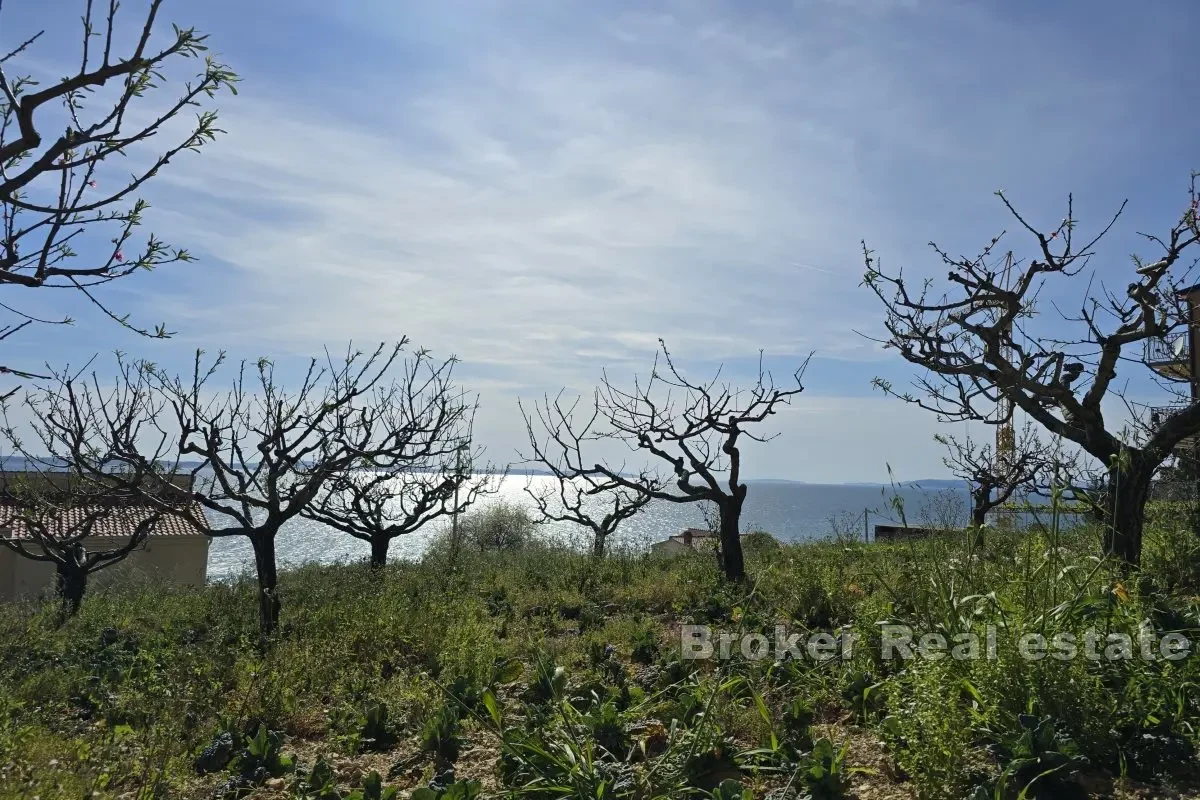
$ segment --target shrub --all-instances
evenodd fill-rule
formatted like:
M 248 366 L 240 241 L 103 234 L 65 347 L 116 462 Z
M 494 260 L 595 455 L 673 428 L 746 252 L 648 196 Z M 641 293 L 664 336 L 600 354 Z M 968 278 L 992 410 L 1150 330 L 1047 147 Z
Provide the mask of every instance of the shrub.
M 498 552 L 520 550 L 530 543 L 533 538 L 534 524 L 528 513 L 523 507 L 502 502 L 472 512 L 460 520 L 460 536 L 463 542 L 467 543 L 479 552 Z
M 451 699 L 446 702 L 424 722 L 420 732 L 419 743 L 422 751 L 430 753 L 442 761 L 451 762 L 457 760 L 462 741 L 459 735 L 460 721 L 459 710 Z
M 756 531 L 746 534 L 741 537 L 743 552 L 747 557 L 760 558 L 779 552 L 783 545 L 769 533 L 764 531 Z

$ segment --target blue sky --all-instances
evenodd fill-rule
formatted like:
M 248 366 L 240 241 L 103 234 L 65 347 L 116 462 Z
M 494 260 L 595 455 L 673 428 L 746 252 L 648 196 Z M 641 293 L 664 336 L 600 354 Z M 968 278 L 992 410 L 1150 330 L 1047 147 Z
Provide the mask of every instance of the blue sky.
M 72 329 L 40 329 L 11 342 L 9 360 L 82 363 L 95 350 L 121 349 L 181 369 L 196 346 L 246 357 L 271 354 L 286 368 L 323 347 L 409 336 L 417 343 L 463 359 L 461 378 L 482 395 L 479 434 L 495 458 L 506 461 L 522 440 L 515 400 L 563 387 L 587 391 L 605 366 L 616 377 L 649 368 L 658 336 L 698 375 L 724 361 L 733 375 L 750 368 L 762 348 L 779 375 L 814 350 L 802 397 L 775 421 L 780 438 L 756 451 L 746 466 L 755 476 L 820 481 L 883 480 L 888 462 L 901 477 L 944 477 L 932 417 L 871 392 L 872 376 L 903 382 L 912 371 L 855 332 L 878 333 L 881 311 L 860 283 L 862 238 L 890 264 L 917 274 L 943 274 L 925 243 L 969 254 L 1010 223 L 992 192 L 1000 188 L 1049 231 L 1063 217 L 1066 192 L 1074 192 L 1081 225 L 1098 224 L 1127 196 L 1129 212 L 1093 265 L 1099 278 L 1123 287 L 1139 230 L 1164 231 L 1184 209 L 1188 172 L 1199 167 L 1200 115 L 1189 101 L 1197 80 L 1190 38 L 1200 20 L 1200 7 L 1186 0 L 1044 4 L 947 0 L 810 0 L 790 3 L 389 2 L 189 3 L 167 2 L 166 19 L 210 33 L 212 46 L 243 78 L 238 97 L 221 99 L 222 139 L 202 154 L 174 162 L 145 193 L 154 206 L 143 229 L 194 251 L 200 262 L 115 284 L 104 297 L 145 322 L 167 321 L 178 336 L 164 343 L 140 340 L 58 294 L 27 297 L 29 310 L 65 309 L 79 320 Z M 62 24 L 58 4 L 10 3 L 5 8 L 4 42 L 38 26 Z M 48 73 L 74 58 L 74 29 L 43 41 L 26 69 Z M 1070 307 L 1082 286 L 1051 289 Z M 1029 242 L 1014 235 L 1009 246 L 1026 253 Z M 143 4 L 125 0 L 127 19 Z M 1131 372 L 1135 395 L 1146 383 Z

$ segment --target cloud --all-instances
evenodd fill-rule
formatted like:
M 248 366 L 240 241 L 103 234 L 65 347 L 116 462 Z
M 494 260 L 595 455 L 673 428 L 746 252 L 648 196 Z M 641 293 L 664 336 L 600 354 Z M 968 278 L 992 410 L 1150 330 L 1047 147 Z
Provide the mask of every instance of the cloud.
M 912 475 L 939 463 L 926 442 L 936 424 L 913 416 L 894 424 L 895 406 L 863 395 L 874 367 L 834 368 L 830 362 L 880 362 L 880 351 L 853 331 L 877 331 L 880 311 L 858 285 L 864 236 L 892 262 L 915 260 L 930 237 L 969 251 L 997 231 L 992 189 L 1004 184 L 1034 198 L 1067 185 L 1101 185 L 1106 161 L 1130 154 L 1150 130 L 1139 75 L 1098 70 L 1094 52 L 1061 42 L 1058 33 L 959 2 L 824 0 L 768 12 L 717 2 L 662 3 L 654 12 L 551 3 L 534 3 L 513 14 L 491 2 L 460 9 L 337 11 L 348 32 L 340 61 L 275 79 L 249 75 L 242 96 L 222 110 L 228 136 L 203 154 L 164 171 L 153 188 L 155 230 L 203 255 L 205 266 L 181 275 L 145 300 L 187 343 L 282 354 L 310 353 L 345 342 L 412 337 L 415 342 L 464 359 L 462 375 L 488 387 L 485 408 L 499 409 L 481 431 L 499 443 L 515 438 L 515 396 L 591 385 L 604 367 L 623 375 L 647 368 L 660 335 L 682 359 L 705 364 L 751 357 L 761 348 L 785 362 L 817 350 L 806 396 L 834 398 L 795 417 L 791 446 L 771 445 L 762 475 L 817 477 L 811 469 L 852 478 L 888 438 Z M 429 62 L 400 65 L 354 46 L 369 27 L 372 41 L 391 38 L 401 49 L 421 30 L 431 39 L 416 48 Z
M 706 97 L 706 86 L 661 68 L 586 63 L 549 70 L 535 60 L 481 66 L 493 79 L 439 87 L 435 93 L 398 97 L 391 124 L 372 131 L 259 96 L 251 97 L 224 115 L 231 136 L 203 160 L 163 178 L 193 199 L 177 221 L 197 246 L 236 268 L 246 297 L 274 297 L 277 314 L 230 314 L 227 301 L 211 313 L 237 318 L 251 332 L 276 343 L 405 332 L 454 350 L 469 361 L 535 365 L 564 351 L 643 355 L 665 333 L 683 350 L 734 357 L 767 345 L 782 352 L 843 348 L 851 325 L 822 312 L 839 301 L 826 290 L 840 278 L 836 292 L 852 289 L 854 270 L 835 269 L 852 251 L 852 223 L 822 195 L 794 193 L 774 180 L 768 139 L 778 133 L 763 106 L 731 96 Z M 807 124 L 791 144 L 826 153 L 808 179 L 833 187 L 838 162 L 847 156 L 844 140 Z M 836 265 L 805 277 L 788 266 L 802 248 L 806 258 Z M 786 276 L 786 292 L 764 279 Z M 827 234 L 840 230 L 845 235 L 830 248 Z M 281 218 L 264 227 L 265 209 Z

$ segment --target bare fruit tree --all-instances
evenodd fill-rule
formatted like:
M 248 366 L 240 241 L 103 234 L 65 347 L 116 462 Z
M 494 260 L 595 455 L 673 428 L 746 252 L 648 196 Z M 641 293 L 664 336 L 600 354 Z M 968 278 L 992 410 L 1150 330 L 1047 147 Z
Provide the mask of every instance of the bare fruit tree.
M 374 470 L 347 473 L 333 480 L 315 503 L 301 514 L 370 544 L 369 565 L 378 569 L 386 564 L 391 543 L 396 538 L 417 532 L 435 521 L 466 512 L 480 497 L 494 492 L 503 476 L 499 473 L 486 472 L 475 474 L 466 468 L 458 469 L 451 463 L 441 463 L 427 468 Z
M 228 394 L 211 397 L 209 383 L 225 359 L 221 355 L 206 369 L 198 353 L 191 379 L 185 381 L 155 370 L 159 388 L 174 411 L 174 428 L 179 431 L 179 450 L 184 458 L 194 458 L 213 473 L 193 496 L 218 522 L 201 521 L 204 532 L 213 537 L 244 536 L 252 545 L 259 588 L 260 623 L 264 634 L 271 634 L 278 625 L 281 604 L 278 592 L 276 541 L 281 528 L 316 503 L 327 485 L 348 471 L 388 462 L 409 446 L 410 428 L 389 426 L 406 397 L 406 371 L 395 377 L 407 339 L 391 347 L 381 344 L 372 352 L 350 351 L 341 359 L 311 360 L 297 389 L 288 391 L 276 377 L 274 363 L 264 358 L 253 364 L 242 363 Z
M 396 407 L 409 397 L 406 380 L 410 372 L 398 370 L 407 340 L 393 346 L 381 345 L 369 353 L 350 351 L 343 357 L 309 361 L 297 388 L 289 391 L 276 376 L 275 365 L 267 359 L 242 364 L 233 377 L 231 389 L 223 392 L 212 384 L 225 362 L 223 353 L 207 364 L 198 352 L 190 378 L 178 378 L 144 362 L 126 368 L 118 375 L 116 396 L 146 398 L 129 404 L 129 414 L 112 413 L 116 402 L 96 384 L 93 388 L 45 392 L 39 400 L 40 416 L 57 440 L 46 450 L 68 462 L 72 470 L 101 479 L 118 466 L 146 474 L 190 474 L 194 479 L 188 499 L 195 502 L 182 506 L 161 501 L 158 494 L 143 491 L 140 498 L 165 513 L 179 515 L 210 537 L 245 537 L 255 554 L 261 627 L 265 635 L 277 629 L 280 608 L 275 540 L 282 528 L 316 502 L 327 485 L 349 471 L 389 462 L 411 445 L 412 428 L 392 425 L 401 416 Z M 176 466 L 168 471 L 162 467 L 161 452 L 170 452 Z
M 78 60 L 65 77 L 48 82 L 30 73 L 31 58 L 45 32 L 39 30 L 0 47 L 0 285 L 30 289 L 57 289 L 80 295 L 115 322 L 143 336 L 169 337 L 165 324 L 143 327 L 110 306 L 99 291 L 104 284 L 170 263 L 193 261 L 192 255 L 151 235 L 137 236 L 148 204 L 137 196 L 149 180 L 184 151 L 196 151 L 219 135 L 215 110 L 200 108 L 224 90 L 236 93 L 234 72 L 207 53 L 206 38 L 193 29 L 174 26 L 165 38 L 158 31 L 162 0 L 152 0 L 132 27 L 113 1 L 101 12 L 91 0 L 84 0 Z M 23 532 L 23 543 L 11 537 L 8 546 L 22 556 L 55 563 L 59 590 L 71 611 L 79 607 L 90 574 L 125 559 L 157 523 L 157 513 L 134 520 L 123 506 L 145 491 L 160 495 L 161 452 L 137 463 L 154 466 L 152 473 L 101 446 L 105 438 L 120 444 L 136 439 L 149 410 L 140 376 L 127 374 L 125 397 L 107 396 L 108 408 L 87 407 L 102 400 L 98 384 L 90 388 L 80 376 L 44 375 L 4 365 L 0 374 L 46 382 L 39 392 L 46 405 L 31 396 L 33 425 L 44 449 L 36 455 L 24 450 L 17 431 L 8 419 L 8 404 L 20 389 L 1 392 L 9 441 L 41 479 L 15 495 L 7 491 L 7 516 Z M 0 326 L 0 341 L 34 323 L 71 324 L 69 315 L 28 313 L 11 302 L 0 302 L 7 317 Z M 173 69 L 192 59 L 203 61 L 191 79 L 156 106 L 152 98 L 175 79 Z M 46 452 L 69 455 L 73 433 L 87 434 L 86 458 L 41 460 Z M 109 546 L 114 537 L 88 538 L 99 531 L 108 531 L 121 518 L 125 543 Z M 65 481 L 79 497 L 46 490 Z M 197 108 L 196 120 L 179 128 L 179 118 Z M 69 408 L 76 414 L 54 417 L 54 411 Z
M 531 482 L 525 489 L 538 510 L 540 521 L 573 523 L 589 531 L 591 535 L 591 552 L 594 561 L 603 558 L 607 541 L 623 522 L 639 513 L 653 498 L 653 492 L 662 490 L 663 482 L 650 472 L 643 471 L 635 480 L 636 487 L 618 484 L 601 477 L 577 474 L 569 465 L 582 463 L 582 439 L 572 431 L 573 410 L 563 406 L 559 398 L 552 405 L 549 401 L 534 408 L 538 423 L 535 429 L 534 419 L 522 408 L 532 455 L 523 462 L 536 465 L 550 472 L 551 481 L 541 488 L 535 488 Z M 582 427 L 583 435 L 592 428 L 590 424 Z
M 593 482 L 556 477 L 554 483 L 539 490 L 529 485 L 525 489 L 538 510 L 539 521 L 573 523 L 589 531 L 591 535 L 591 553 L 593 560 L 603 559 L 608 540 L 615 533 L 622 522 L 635 516 L 653 499 L 652 494 L 619 486 L 597 491 Z M 648 477 L 646 485 L 651 485 L 655 479 Z
M 454 358 L 436 363 L 428 353 L 420 352 L 405 365 L 403 378 L 396 384 L 395 394 L 383 408 L 383 428 L 398 434 L 391 447 L 363 461 L 357 470 L 340 473 L 325 484 L 312 503 L 304 507 L 300 515 L 327 525 L 370 544 L 370 566 L 377 568 L 385 565 L 392 540 L 415 532 L 436 520 L 464 512 L 482 495 L 495 491 L 502 476 L 487 468 L 477 473 L 475 467 L 484 453 L 472 445 L 472 427 L 476 405 L 452 380 Z
M 155 399 L 143 368 L 119 358 L 117 376 L 106 388 L 95 373 L 57 373 L 26 394 L 22 406 L 28 421 L 13 422 L 9 399 L 0 403 L 4 421 L 2 434 L 12 452 L 22 456 L 26 467 L 21 473 L 0 475 L 0 526 L 8 532 L 0 542 L 22 557 L 54 564 L 57 577 L 56 589 L 69 614 L 79 610 L 91 574 L 115 565 L 140 548 L 168 513 L 186 517 L 189 513 L 191 476 L 181 476 L 174 440 L 158 431 L 153 423 L 164 405 Z
M 137 519 L 112 498 L 50 497 L 45 492 L 35 491 L 8 495 L 0 505 L 0 526 L 6 531 L 0 538 L 0 544 L 24 558 L 53 564 L 56 576 L 55 591 L 67 614 L 72 616 L 81 608 L 90 575 L 118 563 L 144 544 L 146 539 L 163 517 L 159 512 L 138 515 Z M 97 541 L 105 542 L 99 548 L 94 546 Z
M 1018 409 L 1052 435 L 1074 443 L 1109 469 L 1105 551 L 1129 565 L 1139 564 L 1145 504 L 1154 472 L 1187 437 L 1200 432 L 1200 404 L 1189 399 L 1174 413 L 1149 422 L 1139 440 L 1125 437 L 1103 408 L 1105 399 L 1125 400 L 1119 376 L 1151 375 L 1145 348 L 1188 326 L 1188 306 L 1181 292 L 1190 281 L 1185 257 L 1200 239 L 1196 213 L 1198 200 L 1193 178 L 1187 209 L 1163 235 L 1142 234 L 1158 252 L 1150 262 L 1135 258 L 1127 286 L 1115 291 L 1095 282 L 1089 269 L 1098 244 L 1117 222 L 1125 205 L 1092 236 L 1080 237 L 1071 199 L 1064 219 L 1047 229 L 1022 217 L 1001 192 L 1000 200 L 1030 241 L 1031 255 L 1024 261 L 1011 251 L 999 256 L 1000 234 L 974 257 L 956 256 L 931 244 L 948 276 L 945 284 L 885 273 L 877 257 L 864 245 L 866 268 L 864 282 L 884 304 L 886 334 L 882 342 L 927 373 L 917 381 L 917 393 L 896 392 L 886 381 L 876 381 L 884 390 L 936 413 L 941 420 L 1008 421 Z M 1078 286 L 1081 297 L 1078 313 L 1061 313 L 1058 329 L 1035 332 L 1033 318 L 1043 307 L 1062 308 L 1061 301 L 1042 300 L 1044 296 L 1060 297 L 1070 286 Z
M 740 519 L 748 488 L 742 480 L 742 445 L 745 440 L 764 442 L 771 438 L 751 431 L 803 390 L 801 379 L 808 359 L 791 376 L 795 386 L 779 387 L 760 363 L 755 381 L 747 387 L 737 387 L 721 379 L 721 370 L 703 384 L 690 381 L 677 368 L 663 341 L 648 380 L 635 379 L 632 389 L 620 389 L 605 373 L 586 421 L 575 418 L 576 403 L 565 404 L 561 395 L 552 400 L 546 397 L 535 413 L 555 450 L 551 455 L 565 476 L 590 481 L 593 493 L 621 489 L 667 502 L 686 504 L 710 502 L 718 508 L 720 520 L 720 548 L 725 576 L 733 582 L 746 578 L 739 532 Z M 611 465 L 583 461 L 583 448 L 601 440 L 623 441 L 634 453 L 670 468 L 669 478 L 653 472 L 631 474 Z M 527 425 L 532 427 L 531 416 L 526 414 Z
M 970 484 L 971 502 L 971 527 L 976 531 L 977 541 L 982 541 L 982 530 L 991 511 L 1004 505 L 1018 493 L 1030 493 L 1047 484 L 1057 466 L 1064 466 L 1067 461 L 1059 448 L 1040 440 L 1033 425 L 1027 423 L 1015 439 L 1013 451 L 1007 454 L 998 452 L 991 442 L 981 444 L 968 437 L 961 440 L 951 435 L 936 434 L 934 438 L 948 450 L 942 461 L 953 475 Z
M 89 0 L 82 4 L 81 47 L 76 65 L 68 76 L 45 85 L 26 73 L 22 63 L 36 48 L 44 30 L 2 47 L 0 68 L 0 284 L 30 288 L 59 288 L 82 294 L 102 312 L 131 330 L 156 338 L 170 335 L 164 324 L 143 328 L 109 307 L 96 290 L 103 284 L 166 264 L 193 260 L 188 251 L 171 246 L 151 234 L 143 239 L 135 235 L 148 205 L 135 194 L 181 152 L 198 150 L 219 134 L 214 110 L 201 110 L 183 132 L 173 133 L 176 119 L 224 90 L 234 91 L 237 78 L 227 67 L 206 53 L 206 37 L 189 28 L 175 27 L 164 37 L 156 32 L 162 0 L 152 0 L 137 26 L 133 42 L 124 42 L 122 32 L 131 29 L 124 18 L 118 19 L 118 3 L 107 3 L 99 14 Z M 191 79 L 156 108 L 149 100 L 168 80 L 175 63 L 193 59 L 203 60 Z M 39 318 L 0 302 L 12 320 L 0 328 L 0 340 L 33 322 L 71 323 L 69 317 Z M 34 375 L 4 366 L 0 371 L 28 378 Z M 169 135 L 175 140 L 155 150 L 151 145 Z

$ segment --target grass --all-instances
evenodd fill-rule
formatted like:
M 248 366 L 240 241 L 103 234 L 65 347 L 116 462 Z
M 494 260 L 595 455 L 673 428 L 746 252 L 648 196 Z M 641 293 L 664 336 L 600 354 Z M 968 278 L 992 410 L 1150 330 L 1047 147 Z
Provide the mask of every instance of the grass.
M 115 587 L 88 597 L 79 615 L 60 625 L 53 607 L 0 606 L 0 797 L 177 797 L 382 798 L 395 789 L 399 797 L 646 798 L 841 797 L 1054 797 L 1198 791 L 1194 750 L 1200 742 L 1200 660 L 1023 659 L 1017 649 L 1022 632 L 1137 633 L 1142 624 L 1200 639 L 1200 551 L 1181 510 L 1163 505 L 1149 522 L 1143 572 L 1126 578 L 1097 557 L 1099 534 L 1086 529 L 1025 535 L 992 531 L 981 549 L 963 533 L 910 544 L 868 545 L 847 540 L 777 547 L 762 539 L 748 549 L 749 585 L 728 587 L 710 557 L 609 556 L 585 582 L 591 559 L 565 549 L 532 545 L 508 552 L 460 551 L 453 571 L 437 547 L 422 563 L 397 563 L 375 573 L 358 564 L 300 568 L 282 575 L 283 627 L 265 650 L 258 639 L 252 581 L 185 590 L 149 585 Z M 745 659 L 694 661 L 681 658 L 680 626 L 688 623 L 774 638 L 777 623 L 797 632 L 855 633 L 859 642 L 848 659 Z M 997 628 L 994 658 L 886 660 L 880 656 L 881 620 L 951 636 Z

